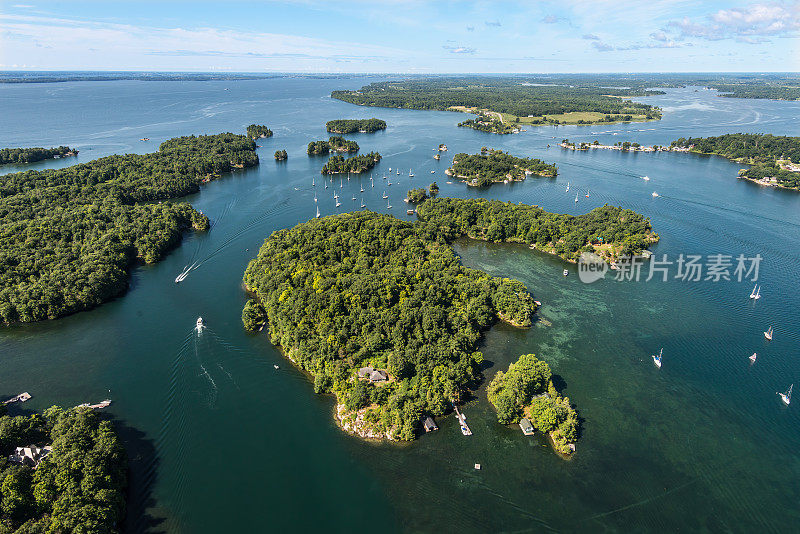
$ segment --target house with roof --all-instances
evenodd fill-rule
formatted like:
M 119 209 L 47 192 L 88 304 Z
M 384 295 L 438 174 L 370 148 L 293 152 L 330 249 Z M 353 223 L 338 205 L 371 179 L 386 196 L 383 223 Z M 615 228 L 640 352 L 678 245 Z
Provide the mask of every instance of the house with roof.
M 377 383 L 384 382 L 388 381 L 389 377 L 387 372 L 383 370 L 378 369 L 368 366 L 359 369 L 357 374 L 360 379 L 365 379 L 373 383 Z
M 40 448 L 34 445 L 30 445 L 26 447 L 17 447 L 14 453 L 8 457 L 9 461 L 31 467 L 36 468 L 43 459 L 50 454 L 52 450 L 52 446 L 46 446 Z
M 520 428 L 521 428 L 524 435 L 528 436 L 534 434 L 535 430 L 531 422 L 526 418 L 522 418 L 519 423 Z
M 426 416 L 423 420 L 423 427 L 425 430 L 425 432 L 429 432 L 433 431 L 438 430 L 438 427 L 430 416 Z

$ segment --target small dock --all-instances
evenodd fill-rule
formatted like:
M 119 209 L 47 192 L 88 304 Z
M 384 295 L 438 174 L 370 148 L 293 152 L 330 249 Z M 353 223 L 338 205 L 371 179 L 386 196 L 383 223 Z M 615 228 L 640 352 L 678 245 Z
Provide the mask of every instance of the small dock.
M 84 403 L 76 406 L 76 408 L 81 408 L 85 407 L 91 409 L 101 409 L 109 406 L 113 402 L 109 399 L 107 399 L 95 404 Z
M 463 435 L 467 436 L 471 436 L 472 432 L 468 426 L 466 422 L 466 415 L 460 413 L 456 405 L 454 404 L 456 414 L 456 418 L 458 419 L 460 426 L 461 431 Z
M 5 405 L 11 404 L 15 402 L 25 402 L 33 397 L 27 392 L 23 392 L 14 397 L 3 402 L 4 406 Z

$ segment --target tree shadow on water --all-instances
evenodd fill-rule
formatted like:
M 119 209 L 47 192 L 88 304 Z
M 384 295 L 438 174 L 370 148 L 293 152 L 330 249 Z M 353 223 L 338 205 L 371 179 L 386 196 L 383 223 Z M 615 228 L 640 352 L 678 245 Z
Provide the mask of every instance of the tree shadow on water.
M 128 480 L 127 511 L 122 530 L 127 533 L 143 533 L 152 534 L 166 532 L 165 518 L 153 516 L 149 511 L 155 507 L 155 500 L 152 494 L 152 489 L 157 479 L 160 460 L 159 460 L 153 440 L 147 437 L 143 432 L 116 419 L 112 419 L 115 429 L 125 448 L 128 458 Z

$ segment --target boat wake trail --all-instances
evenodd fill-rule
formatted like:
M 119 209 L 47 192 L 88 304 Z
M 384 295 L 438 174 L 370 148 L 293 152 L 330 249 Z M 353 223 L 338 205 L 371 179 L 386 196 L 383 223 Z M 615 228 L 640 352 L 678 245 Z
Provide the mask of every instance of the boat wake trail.
M 277 215 L 285 211 L 290 201 L 291 200 L 287 197 L 259 215 L 222 242 L 220 246 L 203 258 L 188 266 L 176 277 L 175 282 L 179 283 L 186 279 L 186 278 L 191 271 L 196 270 L 232 245 L 235 241 L 270 217 Z

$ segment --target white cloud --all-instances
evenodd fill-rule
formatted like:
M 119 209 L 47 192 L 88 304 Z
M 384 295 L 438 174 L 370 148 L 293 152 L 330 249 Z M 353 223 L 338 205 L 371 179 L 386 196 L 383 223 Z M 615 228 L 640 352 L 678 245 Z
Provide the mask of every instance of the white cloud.
M 741 42 L 759 43 L 768 41 L 767 37 L 796 35 L 800 29 L 800 1 L 789 3 L 778 2 L 768 3 L 754 3 L 741 8 L 723 9 L 709 15 L 700 21 L 694 21 L 686 17 L 668 23 L 668 28 L 682 38 L 699 38 L 709 40 L 718 40 L 734 38 Z

